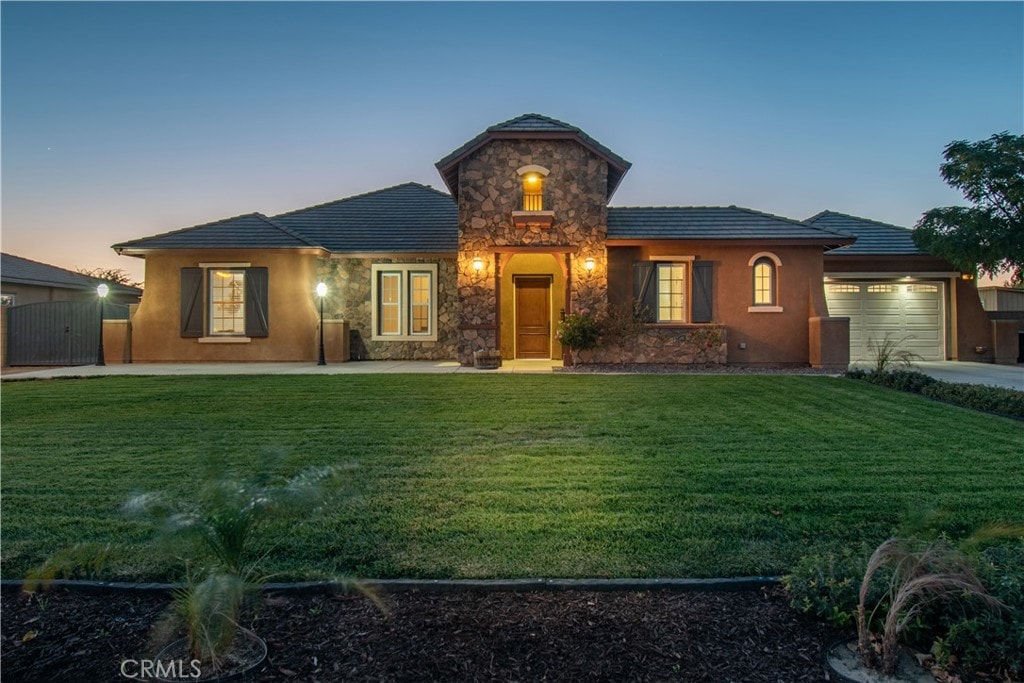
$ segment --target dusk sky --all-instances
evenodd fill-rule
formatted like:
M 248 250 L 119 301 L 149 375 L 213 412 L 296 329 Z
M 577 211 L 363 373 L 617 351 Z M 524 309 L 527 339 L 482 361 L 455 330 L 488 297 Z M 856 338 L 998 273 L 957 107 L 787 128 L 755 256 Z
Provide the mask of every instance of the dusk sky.
M 532 111 L 576 125 L 634 164 L 611 202 L 615 205 L 740 205 L 800 220 L 827 208 L 910 227 L 931 207 L 963 202 L 939 177 L 942 147 L 954 139 L 980 140 L 1000 131 L 1024 133 L 1024 3 L 526 3 L 284 3 L 3 3 L 0 7 L 2 30 L 2 251 L 70 268 L 121 267 L 142 280 L 143 261 L 113 254 L 113 243 L 254 211 L 270 215 L 409 181 L 444 187 L 433 163 L 490 125 Z

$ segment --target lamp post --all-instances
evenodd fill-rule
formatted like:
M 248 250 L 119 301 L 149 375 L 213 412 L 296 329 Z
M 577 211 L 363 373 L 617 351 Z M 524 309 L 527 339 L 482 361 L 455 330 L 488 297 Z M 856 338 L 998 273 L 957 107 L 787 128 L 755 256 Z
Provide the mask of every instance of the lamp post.
M 323 306 L 324 298 L 327 292 L 327 285 L 323 282 L 319 282 L 316 286 L 316 292 L 319 298 L 319 315 L 320 319 L 319 330 L 319 354 L 318 365 L 326 365 L 324 346 L 324 335 Z
M 103 329 L 104 307 L 105 298 L 109 292 L 109 286 L 105 283 L 97 286 L 97 292 L 99 299 L 99 339 L 97 351 L 97 366 L 105 366 L 105 362 L 103 342 Z

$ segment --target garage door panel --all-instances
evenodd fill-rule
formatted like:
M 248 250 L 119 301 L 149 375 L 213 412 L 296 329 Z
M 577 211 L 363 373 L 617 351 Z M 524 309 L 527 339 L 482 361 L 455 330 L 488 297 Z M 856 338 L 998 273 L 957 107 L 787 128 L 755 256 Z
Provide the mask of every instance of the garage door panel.
M 828 283 L 825 289 L 830 315 L 850 317 L 850 342 L 851 360 L 871 360 L 874 355 L 874 348 L 888 336 L 891 340 L 902 340 L 898 347 L 912 352 L 927 360 L 940 360 L 944 358 L 944 326 L 943 289 L 941 285 L 934 283 L 876 282 Z

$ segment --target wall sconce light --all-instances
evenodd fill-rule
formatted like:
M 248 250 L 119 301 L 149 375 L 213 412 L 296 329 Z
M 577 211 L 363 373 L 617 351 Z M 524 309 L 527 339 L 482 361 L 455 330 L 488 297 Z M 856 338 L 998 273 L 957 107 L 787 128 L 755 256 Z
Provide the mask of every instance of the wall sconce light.
M 477 257 L 473 259 L 472 264 L 474 271 L 481 272 L 484 268 L 484 263 L 483 258 Z
M 588 257 L 584 259 L 584 267 L 586 271 L 591 272 L 595 269 L 595 259 L 592 257 Z
M 974 279 L 973 275 L 968 273 L 964 273 L 960 276 L 962 280 L 969 281 Z

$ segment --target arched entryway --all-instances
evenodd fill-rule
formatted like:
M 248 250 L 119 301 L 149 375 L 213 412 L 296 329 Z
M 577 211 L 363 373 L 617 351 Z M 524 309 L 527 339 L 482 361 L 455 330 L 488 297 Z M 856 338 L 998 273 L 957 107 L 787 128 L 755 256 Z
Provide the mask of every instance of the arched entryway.
M 561 359 L 563 350 L 555 335 L 559 320 L 567 308 L 566 283 L 566 253 L 507 253 L 498 255 L 501 263 L 499 296 L 500 318 L 499 334 L 502 357 L 508 359 Z

